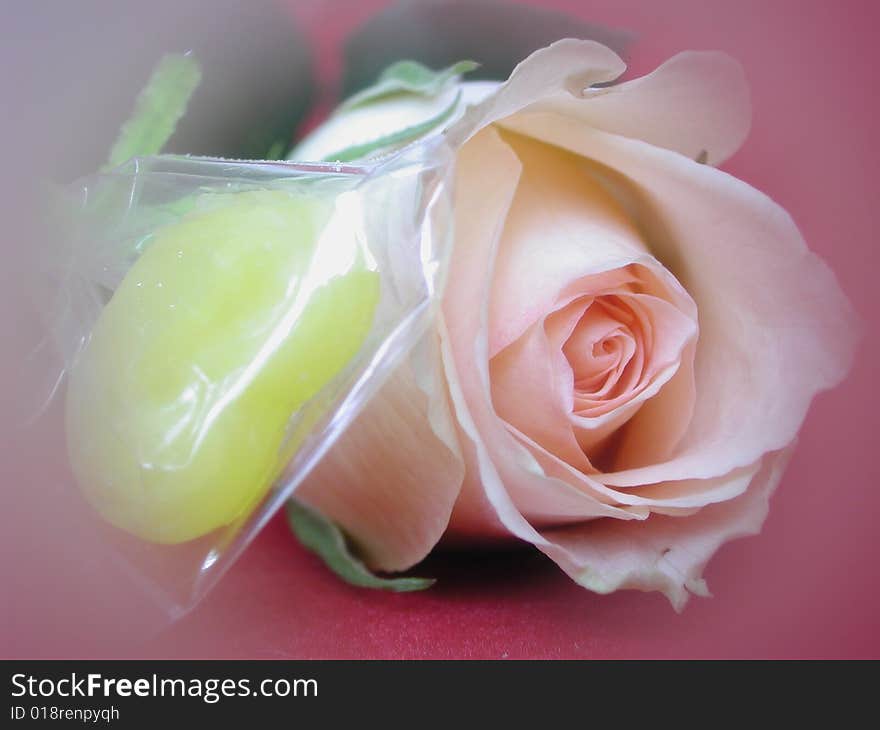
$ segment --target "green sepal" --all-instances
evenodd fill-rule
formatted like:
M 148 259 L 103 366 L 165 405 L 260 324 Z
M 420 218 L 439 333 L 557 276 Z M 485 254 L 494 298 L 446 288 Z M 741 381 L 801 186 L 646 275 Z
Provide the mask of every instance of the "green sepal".
M 400 592 L 423 590 L 433 585 L 436 580 L 427 578 L 409 577 L 387 578 L 378 576 L 371 572 L 367 566 L 351 552 L 344 534 L 339 527 L 319 513 L 294 499 L 289 499 L 286 505 L 286 515 L 291 529 L 303 546 L 320 556 L 328 568 L 344 581 L 354 586 Z
M 353 95 L 340 105 L 339 110 L 346 110 L 361 106 L 389 96 L 404 93 L 414 94 L 422 96 L 437 96 L 449 83 L 479 67 L 478 63 L 468 60 L 463 60 L 453 64 L 442 70 L 436 71 L 418 62 L 410 60 L 402 60 L 391 65 L 382 72 L 375 84 Z
M 133 114 L 121 129 L 118 137 L 111 150 L 105 169 L 116 167 L 133 157 L 151 155 L 159 153 L 175 131 L 176 125 L 185 112 L 190 98 L 201 80 L 201 71 L 195 59 L 188 55 L 168 54 L 160 60 L 146 86 L 138 96 Z
M 428 120 L 367 142 L 351 146 L 323 158 L 323 162 L 350 162 L 364 158 L 378 150 L 399 146 L 415 140 L 448 121 L 453 115 L 461 100 L 461 92 L 458 92 L 450 105 L 438 114 Z

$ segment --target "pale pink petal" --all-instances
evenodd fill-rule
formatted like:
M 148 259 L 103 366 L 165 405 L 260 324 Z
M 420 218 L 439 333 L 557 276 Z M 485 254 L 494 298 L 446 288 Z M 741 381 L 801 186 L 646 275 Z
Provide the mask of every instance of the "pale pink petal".
M 583 471 L 593 471 L 590 463 L 577 441 L 569 419 L 571 412 L 571 383 L 560 380 L 554 367 L 554 356 L 541 323 L 537 323 L 511 345 L 503 350 L 490 361 L 490 379 L 493 403 L 499 416 L 556 455 Z
M 612 388 L 599 396 L 583 394 L 576 398 L 577 410 L 573 422 L 582 428 L 590 428 L 591 417 L 602 416 L 619 406 L 636 400 L 643 401 L 647 396 L 642 396 L 643 392 L 656 385 L 655 392 L 673 375 L 688 344 L 695 339 L 697 332 L 696 322 L 671 304 L 654 296 L 635 294 L 623 294 L 618 297 L 620 302 L 629 304 L 629 313 L 612 315 L 619 323 L 628 315 L 632 320 L 626 330 L 639 330 L 626 338 L 625 353 L 629 352 L 628 341 L 632 339 L 635 350 Z M 586 343 L 574 340 L 573 345 L 585 347 Z
M 624 501 L 615 499 L 620 493 L 576 470 L 570 471 L 582 476 L 581 480 L 572 479 L 569 474 L 556 475 L 552 466 L 545 466 L 544 459 L 556 464 L 566 464 L 515 430 L 509 429 L 514 438 L 507 454 L 517 460 L 496 464 L 498 473 L 515 507 L 531 526 L 537 529 L 571 523 L 575 524 L 600 518 L 623 521 L 644 520 L 651 512 L 647 499 L 643 501 L 624 492 Z M 486 439 L 490 445 L 492 456 L 496 458 L 495 448 L 501 439 Z
M 593 300 L 588 295 L 577 298 L 548 315 L 543 321 L 543 331 L 551 353 L 551 364 L 558 387 L 564 391 L 565 397 L 566 412 L 571 413 L 574 408 L 574 374 L 570 360 L 563 351 L 564 346 Z
M 604 45 L 591 41 L 564 39 L 536 51 L 517 65 L 507 80 L 480 102 L 472 105 L 459 120 L 446 131 L 447 137 L 454 147 L 460 146 L 481 130 L 494 122 L 512 115 L 538 100 L 552 96 L 564 90 L 578 97 L 587 87 L 617 79 L 627 67 L 616 54 Z
M 295 497 L 315 508 L 338 524 L 354 542 L 360 554 L 372 568 L 387 571 L 403 570 L 423 559 L 437 543 L 446 528 L 461 486 L 464 468 L 454 433 L 445 386 L 438 376 L 439 352 L 436 333 L 431 333 L 410 359 L 399 366 L 299 488 Z M 423 357 L 419 353 L 423 348 L 428 351 Z
M 493 275 L 498 242 L 510 209 L 521 174 L 521 164 L 514 153 L 493 128 L 487 128 L 460 150 L 457 157 L 454 206 L 455 222 L 455 247 L 450 263 L 443 303 L 443 313 L 453 329 L 450 334 L 458 341 L 472 346 L 486 333 L 488 314 L 486 303 Z
M 692 510 L 697 510 L 707 505 L 725 501 L 732 499 L 745 492 L 760 467 L 759 463 L 737 469 L 726 475 L 709 479 L 695 479 L 667 482 L 627 489 L 619 492 L 640 499 L 635 504 L 649 505 L 654 513 L 673 515 L 687 513 Z
M 694 376 L 694 362 L 698 342 L 691 341 L 681 355 L 678 369 L 659 391 L 643 402 L 617 440 L 610 470 L 621 464 L 644 464 L 657 463 L 667 460 L 671 455 L 690 425 L 696 400 L 696 390 Z
M 444 369 L 447 374 L 451 402 L 461 431 L 461 451 L 465 464 L 465 478 L 450 521 L 446 542 L 494 537 L 507 538 L 512 534 L 525 540 L 543 542 L 542 538 L 526 521 L 511 502 L 473 421 L 459 383 L 458 368 L 451 347 L 453 335 L 446 330 L 445 319 L 455 322 L 455 336 L 463 348 L 475 349 L 481 326 L 485 328 L 487 315 L 485 301 L 494 252 L 521 173 L 519 160 L 493 129 L 486 129 L 458 153 L 456 180 L 456 251 L 451 260 L 449 280 L 438 325 Z
M 582 125 L 640 140 L 696 158 L 703 153 L 710 164 L 718 164 L 732 155 L 741 145 L 748 133 L 751 115 L 748 86 L 739 63 L 723 53 L 686 51 L 675 56 L 647 75 L 630 81 L 601 88 L 586 89 L 581 96 L 564 92 L 530 107 L 530 111 L 549 111 L 573 117 Z
M 524 169 L 505 227 L 496 259 L 489 314 L 489 352 L 492 357 L 520 336 L 529 326 L 554 309 L 557 302 L 566 292 L 574 296 L 588 293 L 582 286 L 565 290 L 574 282 L 586 277 L 623 268 L 632 263 L 650 259 L 638 234 L 614 199 L 585 169 L 578 157 L 517 135 L 505 139 L 515 152 Z
M 816 393 L 837 384 L 848 370 L 856 344 L 855 317 L 832 272 L 807 247 L 789 215 L 765 195 L 721 171 L 645 143 L 584 128 L 578 120 L 550 114 L 521 116 L 504 122 L 521 133 L 538 135 L 578 154 L 590 156 L 629 179 L 627 206 L 638 219 L 653 252 L 670 267 L 698 305 L 701 330 L 695 369 L 696 400 L 692 422 L 672 458 L 660 464 L 637 465 L 602 477 L 604 483 L 622 486 L 716 476 L 756 461 L 765 451 L 782 449 L 794 438 Z
M 596 474 L 587 474 L 573 467 L 534 442 L 521 435 L 519 435 L 547 476 L 565 481 L 580 491 L 587 493 L 603 503 L 615 505 L 638 516 L 645 515 L 648 511 L 663 514 L 689 514 L 707 505 L 733 498 L 744 492 L 757 471 L 757 464 L 735 470 L 729 474 L 711 479 L 666 482 L 627 489 L 604 486 Z
M 768 510 L 768 502 L 782 475 L 790 450 L 765 455 L 760 469 L 745 492 L 736 498 L 710 505 L 687 517 L 655 515 L 638 524 L 615 520 L 597 520 L 581 525 L 545 530 L 542 535 L 553 547 L 541 549 L 557 562 L 578 583 L 597 593 L 608 593 L 624 588 L 663 592 L 677 610 L 682 610 L 690 594 L 708 595 L 708 589 L 702 577 L 704 566 L 721 545 L 730 540 L 759 532 Z
M 632 361 L 637 346 L 633 336 L 601 301 L 592 300 L 590 306 L 582 314 L 581 319 L 567 338 L 559 346 L 570 366 L 577 375 L 572 387 L 577 389 L 580 400 L 603 399 L 609 395 L 609 391 L 619 384 L 622 375 Z M 587 407 L 579 403 L 580 408 Z

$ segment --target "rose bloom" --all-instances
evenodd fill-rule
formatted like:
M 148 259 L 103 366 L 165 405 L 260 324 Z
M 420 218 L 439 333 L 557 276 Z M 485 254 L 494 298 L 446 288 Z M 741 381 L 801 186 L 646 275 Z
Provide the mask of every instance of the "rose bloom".
M 626 67 L 612 51 L 596 43 L 565 40 L 533 54 L 503 84 L 461 83 L 436 98 L 397 96 L 335 115 L 298 149 L 298 159 L 315 158 L 432 116 L 460 91 L 470 105 L 444 132 L 456 152 L 453 249 L 439 322 L 363 411 L 296 495 L 340 525 L 372 569 L 401 572 L 424 558 L 439 541 L 468 545 L 515 538 L 534 544 L 583 587 L 602 594 L 625 588 L 662 591 L 679 610 L 691 594 L 708 595 L 702 568 L 723 542 L 758 531 L 812 397 L 844 377 L 854 350 L 853 315 L 831 272 L 807 247 L 789 215 L 761 192 L 715 168 L 742 144 L 749 126 L 748 91 L 739 65 L 722 54 L 689 52 L 678 55 L 647 76 L 610 86 Z

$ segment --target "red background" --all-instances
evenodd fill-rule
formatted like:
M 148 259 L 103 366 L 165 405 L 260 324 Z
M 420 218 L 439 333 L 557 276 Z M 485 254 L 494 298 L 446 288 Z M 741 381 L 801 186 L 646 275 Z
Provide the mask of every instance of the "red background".
M 741 60 L 753 88 L 754 128 L 744 148 L 725 168 L 771 195 L 794 215 L 812 248 L 831 264 L 865 322 L 865 335 L 855 368 L 846 384 L 818 398 L 810 412 L 795 455 L 775 497 L 762 535 L 726 545 L 708 566 L 707 577 L 714 599 L 693 599 L 681 616 L 674 613 L 661 595 L 626 592 L 602 598 L 578 588 L 550 562 L 529 550 L 497 555 L 441 555 L 432 557 L 418 572 L 440 578 L 435 588 L 419 594 L 387 594 L 344 586 L 294 541 L 280 517 L 273 520 L 209 597 L 191 614 L 147 641 L 122 618 L 111 632 L 99 619 L 64 619 L 67 600 L 87 606 L 89 586 L 40 588 L 50 606 L 37 610 L 21 594 L 11 598 L 13 619 L 4 630 L 5 655 L 297 658 L 524 658 L 715 657 L 880 657 L 880 574 L 874 524 L 880 503 L 875 439 L 880 428 L 874 383 L 880 355 L 876 334 L 880 289 L 877 285 L 878 118 L 876 31 L 880 14 L 876 2 L 783 0 L 613 0 L 582 2 L 560 0 L 541 3 L 605 25 L 631 30 L 638 36 L 631 50 L 630 68 L 640 75 L 683 48 L 721 49 Z M 288 2 L 315 45 L 323 80 L 332 88 L 341 40 L 385 2 L 354 0 Z

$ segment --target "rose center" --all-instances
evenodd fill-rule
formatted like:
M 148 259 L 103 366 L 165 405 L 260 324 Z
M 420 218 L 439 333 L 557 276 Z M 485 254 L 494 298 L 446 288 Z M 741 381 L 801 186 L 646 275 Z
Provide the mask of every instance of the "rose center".
M 610 401 L 625 395 L 638 385 L 642 377 L 644 366 L 644 332 L 636 315 L 620 296 L 605 296 L 593 300 L 584 312 L 563 347 L 563 352 L 572 370 L 575 400 L 574 411 L 580 415 L 600 409 Z

